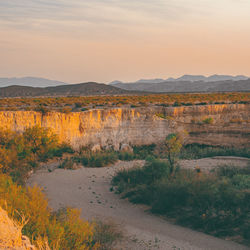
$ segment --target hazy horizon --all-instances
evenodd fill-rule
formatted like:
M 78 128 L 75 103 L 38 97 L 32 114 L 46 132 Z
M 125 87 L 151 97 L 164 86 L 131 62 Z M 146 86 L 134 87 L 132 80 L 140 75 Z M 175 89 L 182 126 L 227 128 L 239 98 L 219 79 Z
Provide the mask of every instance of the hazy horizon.
M 51 79 L 41 76 L 20 76 L 22 77 L 15 76 L 11 77 L 11 76 L 6 77 L 0 76 L 0 88 L 1 86 L 1 79 L 11 79 L 20 80 L 24 78 L 36 80 L 47 80 L 53 82 L 59 82 L 67 84 L 77 84 L 89 82 L 94 82 L 104 84 L 110 84 L 110 83 L 118 81 L 124 83 L 133 83 L 145 80 L 145 81 L 156 80 L 167 80 L 171 81 L 171 78 L 173 78 L 173 80 L 177 80 L 179 78 L 186 76 L 202 76 L 206 77 L 217 76 L 229 76 L 234 77 L 241 76 L 246 77 L 250 79 L 250 77 L 246 75 L 224 75 L 220 74 L 206 75 L 199 75 L 195 74 L 195 75 L 186 74 L 184 75 L 180 75 L 176 77 L 169 76 L 162 78 L 155 77 L 151 78 L 144 78 L 136 79 L 129 81 L 124 81 L 121 79 L 115 79 L 111 81 L 107 82 L 105 82 L 89 81 L 70 82 L 69 82 L 62 80 L 55 79 Z M 24 85 L 22 86 L 27 86 L 25 85 Z
M 147 0 L 130 0 L 126 1 L 102 0 L 83 1 L 75 0 L 36 1 L 31 0 L 0 1 L 0 77 L 17 77 L 34 76 L 72 83 L 92 81 L 107 83 L 116 80 L 131 82 L 142 78 L 147 79 L 157 78 L 178 77 L 185 74 L 200 75 L 211 75 L 215 74 L 232 75 L 243 75 L 250 76 L 249 60 L 250 56 L 250 1 L 246 0 L 170 0 L 166 1 L 160 0 L 151 1 Z

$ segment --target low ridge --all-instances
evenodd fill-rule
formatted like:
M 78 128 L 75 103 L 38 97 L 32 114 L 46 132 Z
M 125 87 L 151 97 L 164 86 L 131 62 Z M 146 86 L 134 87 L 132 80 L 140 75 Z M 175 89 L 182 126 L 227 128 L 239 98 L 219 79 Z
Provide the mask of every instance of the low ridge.
M 116 95 L 131 94 L 136 92 L 132 91 L 125 90 L 112 86 L 104 84 L 100 84 L 93 82 L 87 82 L 89 83 L 72 84 L 53 87 L 39 88 L 35 87 L 17 86 L 16 85 L 7 87 L 0 88 L 0 97 L 4 98 L 5 97 L 26 97 L 47 96 L 79 96 L 102 95 Z

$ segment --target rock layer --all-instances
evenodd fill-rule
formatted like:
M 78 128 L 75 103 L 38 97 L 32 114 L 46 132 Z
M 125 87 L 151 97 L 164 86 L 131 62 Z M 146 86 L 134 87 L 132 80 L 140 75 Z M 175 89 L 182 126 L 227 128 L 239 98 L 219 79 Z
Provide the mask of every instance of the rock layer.
M 0 111 L 0 128 L 14 131 L 21 132 L 26 128 L 37 125 L 43 127 L 51 128 L 59 137 L 60 141 L 68 142 L 76 149 L 82 146 L 99 146 L 103 148 L 108 148 L 112 147 L 117 150 L 121 148 L 123 144 L 134 145 L 143 145 L 162 142 L 168 134 L 184 129 L 189 132 L 189 137 L 188 142 L 193 143 L 200 143 L 216 145 L 220 145 L 249 146 L 250 137 L 249 118 L 249 105 L 245 104 L 227 104 L 223 105 L 215 105 L 180 107 L 160 107 L 128 108 L 98 109 L 81 112 L 74 112 L 66 114 L 57 112 L 52 112 L 45 114 L 33 111 Z M 210 123 L 203 122 L 208 118 L 213 118 Z

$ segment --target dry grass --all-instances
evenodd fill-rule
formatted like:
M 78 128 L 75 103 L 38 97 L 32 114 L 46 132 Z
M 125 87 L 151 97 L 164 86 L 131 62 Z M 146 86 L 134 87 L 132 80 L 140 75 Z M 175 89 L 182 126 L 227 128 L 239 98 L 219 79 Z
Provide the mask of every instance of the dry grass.
M 49 245 L 48 240 L 47 238 L 38 237 L 34 242 L 31 243 L 34 243 L 36 245 L 38 250 L 50 250 L 50 249 Z
M 98 220 L 95 223 L 95 229 L 94 240 L 100 245 L 98 249 L 99 250 L 109 250 L 116 249 L 116 245 L 123 240 L 124 237 L 123 232 L 120 227 L 121 226 L 117 224 L 111 220 L 102 221 Z
M 37 246 L 36 248 L 33 244 L 32 246 L 29 239 L 27 236 L 22 235 L 22 229 L 27 222 L 24 217 L 21 218 L 21 222 L 18 222 L 10 218 L 9 217 L 6 211 L 0 207 L 0 249 L 10 249 L 31 250 L 50 250 L 50 248 L 48 244 L 48 240 L 41 237 L 38 237 L 33 243 Z

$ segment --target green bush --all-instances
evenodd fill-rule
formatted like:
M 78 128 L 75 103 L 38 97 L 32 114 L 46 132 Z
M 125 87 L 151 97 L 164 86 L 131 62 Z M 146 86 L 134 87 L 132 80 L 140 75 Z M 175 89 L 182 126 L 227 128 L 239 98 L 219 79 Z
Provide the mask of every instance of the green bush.
M 207 233 L 222 237 L 227 236 L 240 235 L 245 242 L 249 242 L 249 235 L 247 229 L 249 227 L 250 201 L 249 170 L 241 168 L 228 168 L 227 172 L 225 167 L 210 174 L 188 170 L 179 170 L 174 175 L 169 173 L 169 167 L 167 163 L 153 161 L 148 163 L 143 167 L 120 171 L 113 177 L 112 184 L 117 187 L 117 192 L 122 194 L 122 197 L 128 198 L 131 202 L 147 204 L 151 207 L 153 213 L 161 214 L 175 219 L 177 223 L 206 232 Z
M 37 106 L 34 110 L 34 111 L 39 112 L 43 113 L 42 114 L 42 115 L 46 115 L 49 111 L 50 110 L 46 107 L 45 106 L 47 105 L 41 106 L 43 105 L 41 105 Z
M 177 101 L 173 103 L 175 104 L 171 105 L 174 107 L 178 107 L 182 106 L 180 102 Z
M 154 153 L 153 153 L 155 146 L 153 143 L 152 145 L 140 146 L 134 146 L 133 148 L 133 152 L 119 152 L 111 150 L 106 151 L 102 151 L 92 152 L 90 149 L 86 148 L 82 148 L 77 157 L 75 157 L 75 161 L 82 164 L 87 167 L 104 167 L 114 163 L 119 160 L 126 161 L 131 161 L 137 159 L 145 159 L 149 157 L 154 157 Z
M 89 167 L 102 167 L 107 166 L 114 163 L 118 160 L 118 154 L 113 151 L 107 151 L 93 152 L 89 150 L 85 150 L 87 151 L 82 151 L 77 159 L 77 161 L 83 164 L 84 166 Z
M 156 116 L 163 119 L 166 119 L 166 115 L 165 115 L 161 113 L 156 113 Z
M 139 184 L 134 187 L 135 188 L 131 188 L 125 193 L 124 193 L 123 197 L 125 198 L 129 198 L 130 201 L 134 203 L 141 204 L 143 204 L 150 205 L 154 194 L 155 194 L 153 190 L 152 191 L 153 186 L 151 186 L 151 188 L 145 184 Z
M 81 108 L 84 104 L 80 102 L 76 102 L 75 104 L 75 108 Z
M 221 177 L 226 177 L 231 178 L 235 176 L 236 175 L 249 175 L 250 177 L 250 165 L 249 165 L 245 167 L 241 167 L 233 166 L 221 165 L 223 166 L 218 166 L 218 168 L 216 170 L 216 174 Z
M 64 169 L 72 169 L 70 170 L 74 169 L 74 166 L 75 162 L 73 158 L 66 158 L 59 167 L 59 168 Z
M 135 159 L 143 159 L 143 160 L 145 159 L 149 156 L 154 156 L 154 151 L 156 146 L 155 144 L 151 144 L 151 145 L 138 146 L 134 146 L 133 148 L 133 152 L 135 156 Z
M 24 131 L 23 134 L 7 131 L 0 131 L 0 170 L 2 173 L 9 174 L 16 181 L 22 182 L 25 178 L 29 171 L 37 167 L 39 162 L 45 162 L 49 159 L 56 157 L 61 157 L 65 153 L 72 153 L 74 152 L 69 145 L 59 143 L 57 136 L 55 135 L 48 129 L 35 126 L 36 127 L 29 128 Z
M 207 105 L 209 103 L 205 102 L 199 102 L 201 103 L 198 103 L 194 104 L 199 106 L 200 105 Z
M 132 187 L 132 188 L 136 186 L 141 184 L 145 184 L 149 185 L 159 180 L 159 179 L 166 178 L 168 175 L 169 177 L 170 169 L 168 162 L 154 159 L 153 160 L 146 163 L 144 167 L 140 168 L 141 167 L 136 167 L 126 170 L 124 169 L 118 172 L 116 176 L 113 177 L 112 182 L 113 185 L 120 185 L 121 183 L 120 189 L 119 187 L 120 191 L 121 192 L 125 191 L 121 188 L 127 186 L 128 188 Z
M 119 160 L 126 161 L 131 161 L 135 159 L 136 159 L 136 157 L 134 153 L 128 152 L 118 152 L 118 156 Z
M 145 173 L 146 177 L 146 183 L 153 183 L 163 178 L 167 178 L 170 174 L 170 165 L 168 162 L 156 159 L 146 163 L 142 170 Z
M 213 146 L 208 145 L 198 144 L 194 143 L 196 144 L 191 144 L 185 145 L 182 149 L 180 154 L 180 158 L 185 159 L 198 159 L 207 157 L 222 156 L 234 156 L 250 158 L 250 148 L 241 148 Z
M 80 163 L 87 167 L 104 167 L 114 163 L 119 160 L 126 161 L 131 161 L 137 159 L 146 159 L 151 157 L 152 159 L 154 156 L 154 151 L 156 144 L 151 144 L 153 145 L 138 146 L 134 146 L 133 148 L 133 152 L 125 152 L 109 150 L 105 151 L 101 151 L 93 152 L 88 148 L 82 148 L 80 151 L 78 156 L 74 157 L 74 160 L 78 163 Z
M 206 117 L 203 121 L 202 120 L 203 124 L 213 124 L 214 123 L 214 119 L 211 117 L 207 118 Z
M 239 189 L 246 189 L 250 190 L 250 175 L 246 175 L 239 174 L 235 175 L 234 175 L 231 181 L 233 185 L 237 187 Z
M 188 191 L 187 189 L 188 185 L 185 181 L 182 183 L 179 182 L 177 183 L 165 180 L 163 181 L 158 183 L 155 187 L 155 191 L 153 200 L 151 202 L 152 208 L 152 212 L 163 214 L 174 212 L 180 207 L 184 206 L 186 204 L 188 197 Z
M 119 185 L 120 187 L 120 192 L 123 192 L 124 190 L 122 187 L 126 188 L 127 186 L 129 187 L 133 187 L 144 182 L 145 180 L 145 174 L 140 167 L 133 167 L 135 168 L 127 169 L 129 170 L 124 169 L 120 171 L 113 177 L 112 182 L 113 185 Z

